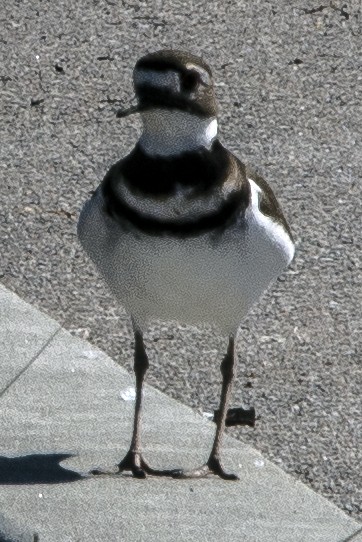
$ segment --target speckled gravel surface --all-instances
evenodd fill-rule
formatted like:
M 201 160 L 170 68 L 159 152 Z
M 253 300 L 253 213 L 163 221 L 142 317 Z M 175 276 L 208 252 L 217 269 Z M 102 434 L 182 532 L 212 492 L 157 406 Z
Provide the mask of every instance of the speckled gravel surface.
M 183 48 L 204 56 L 214 70 L 220 107 L 220 134 L 223 142 L 242 159 L 258 167 L 276 191 L 297 241 L 296 259 L 288 273 L 278 281 L 243 323 L 239 340 L 239 371 L 232 405 L 255 405 L 259 419 L 255 429 L 231 430 L 234 435 L 265 453 L 270 459 L 357 518 L 361 518 L 361 339 L 362 335 L 361 208 L 361 94 L 360 52 L 362 40 L 361 2 L 304 2 L 160 0 L 152 2 L 107 0 L 47 2 L 24 0 L 2 5 L 1 60 L 1 189 L 0 218 L 1 240 L 1 281 L 9 288 L 62 323 L 68 329 L 99 346 L 130 370 L 132 366 L 132 340 L 130 320 L 113 300 L 76 241 L 75 228 L 80 207 L 111 164 L 131 149 L 141 128 L 137 116 L 117 121 L 113 110 L 132 101 L 131 72 L 136 59 L 144 53 L 164 47 Z M 158 388 L 201 411 L 210 411 L 218 405 L 220 377 L 219 364 L 227 342 L 213 330 L 155 323 L 147 336 L 151 365 L 147 381 Z

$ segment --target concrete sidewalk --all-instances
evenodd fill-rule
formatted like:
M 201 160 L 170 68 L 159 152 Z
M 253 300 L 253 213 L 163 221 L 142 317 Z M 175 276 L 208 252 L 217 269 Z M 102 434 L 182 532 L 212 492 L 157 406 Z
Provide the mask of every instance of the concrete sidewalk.
M 256 451 L 231 438 L 225 438 L 224 465 L 242 476 L 239 482 L 229 482 L 214 478 L 193 481 L 151 478 L 139 481 L 129 476 L 89 477 L 84 475 L 91 467 L 112 465 L 121 459 L 129 444 L 134 403 L 128 389 L 133 387 L 133 378 L 103 353 L 87 343 L 71 336 L 57 323 L 25 303 L 0 285 L 0 369 L 0 422 L 1 426 L 0 459 L 0 541 L 78 542 L 83 541 L 183 541 L 314 542 L 362 541 L 362 526 L 325 500 L 266 460 Z M 207 456 L 213 437 L 214 426 L 191 410 L 148 386 L 145 395 L 143 442 L 147 457 L 154 467 L 191 467 L 202 463 Z

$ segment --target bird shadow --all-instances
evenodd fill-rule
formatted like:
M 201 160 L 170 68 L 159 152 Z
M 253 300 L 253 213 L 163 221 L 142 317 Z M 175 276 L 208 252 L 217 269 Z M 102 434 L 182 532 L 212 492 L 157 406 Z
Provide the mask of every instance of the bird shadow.
M 77 472 L 72 471 L 62 467 L 59 462 L 75 456 L 71 454 L 61 453 L 54 454 L 34 454 L 17 457 L 8 457 L 0 456 L 0 485 L 46 484 L 56 484 L 73 482 L 81 479 L 84 477 Z

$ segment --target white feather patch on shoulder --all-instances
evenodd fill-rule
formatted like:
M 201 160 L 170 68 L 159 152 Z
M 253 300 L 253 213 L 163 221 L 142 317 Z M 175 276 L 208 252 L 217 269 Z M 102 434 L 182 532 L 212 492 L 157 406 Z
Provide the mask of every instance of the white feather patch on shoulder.
M 291 262 L 294 256 L 295 248 L 294 244 L 287 231 L 283 227 L 282 225 L 275 221 L 270 217 L 263 214 L 260 210 L 259 201 L 262 190 L 252 178 L 248 178 L 251 189 L 251 212 L 258 225 L 262 227 L 279 247 L 282 248 L 288 264 Z

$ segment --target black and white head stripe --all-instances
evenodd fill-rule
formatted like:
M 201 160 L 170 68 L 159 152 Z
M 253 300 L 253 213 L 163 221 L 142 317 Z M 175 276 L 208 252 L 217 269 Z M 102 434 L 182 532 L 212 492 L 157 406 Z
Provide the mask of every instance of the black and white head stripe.
M 211 71 L 208 65 L 200 58 L 194 55 L 178 51 L 163 50 L 158 52 L 149 54 L 141 58 L 136 64 L 133 75 L 135 91 L 138 99 L 140 110 L 155 107 L 161 107 L 186 111 L 201 116 L 216 117 L 217 109 Z
M 161 71 L 155 71 L 143 68 L 135 70 L 134 75 L 134 83 L 136 88 L 143 86 L 149 86 L 157 88 L 161 88 L 170 90 L 174 92 L 180 92 L 181 88 L 179 75 L 175 71 L 171 70 Z
M 207 73 L 210 78 L 211 83 L 212 73 L 210 68 L 206 62 L 202 58 L 187 52 L 171 50 L 161 50 L 156 52 L 147 54 L 138 60 L 135 66 L 135 70 L 144 69 L 155 71 L 160 71 L 160 72 L 168 70 L 175 71 L 179 73 L 187 75 L 192 69 L 201 70 Z

